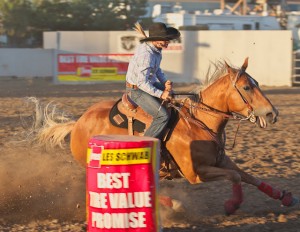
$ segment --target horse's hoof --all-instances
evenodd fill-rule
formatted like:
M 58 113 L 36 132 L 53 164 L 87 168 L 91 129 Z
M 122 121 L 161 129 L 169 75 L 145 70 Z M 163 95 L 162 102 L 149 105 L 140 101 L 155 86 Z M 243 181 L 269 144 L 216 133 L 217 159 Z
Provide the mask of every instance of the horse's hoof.
M 230 215 L 234 213 L 235 213 L 235 212 L 239 207 L 239 203 L 238 205 L 235 201 L 231 200 L 229 200 L 225 202 L 224 207 L 226 215 Z
M 184 206 L 183 206 L 182 202 L 179 201 L 171 198 L 167 196 L 163 196 L 161 195 L 160 194 L 159 199 L 160 204 L 166 208 L 171 210 L 175 212 L 184 212 L 185 210 Z
M 289 193 L 284 193 L 284 195 L 281 201 L 282 203 L 282 205 L 289 207 L 291 207 L 299 203 L 299 199 L 294 197 L 293 197 L 291 192 L 287 192 Z
M 173 207 L 173 203 L 171 198 L 167 196 L 159 195 L 158 198 L 160 205 L 161 205 L 167 208 L 171 208 Z
M 176 200 L 172 199 L 172 205 L 173 203 L 172 209 L 176 212 L 180 213 L 185 212 L 185 207 L 183 205 L 181 201 Z

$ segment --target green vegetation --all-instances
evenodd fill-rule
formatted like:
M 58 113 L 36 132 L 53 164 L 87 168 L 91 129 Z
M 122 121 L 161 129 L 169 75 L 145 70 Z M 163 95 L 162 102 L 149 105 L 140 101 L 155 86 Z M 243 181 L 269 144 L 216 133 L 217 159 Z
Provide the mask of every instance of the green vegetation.
M 0 3 L 0 35 L 5 34 L 8 38 L 8 47 L 42 47 L 42 33 L 45 31 L 91 31 L 124 30 L 131 29 L 136 21 L 146 13 L 146 9 L 147 0 L 61 0 L 2 0 Z M 144 19 L 146 26 L 152 19 Z

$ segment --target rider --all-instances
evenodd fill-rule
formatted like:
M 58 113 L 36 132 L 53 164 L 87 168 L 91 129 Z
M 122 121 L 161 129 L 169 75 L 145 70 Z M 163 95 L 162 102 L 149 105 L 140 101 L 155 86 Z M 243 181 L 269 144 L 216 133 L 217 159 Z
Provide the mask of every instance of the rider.
M 159 99 L 166 100 L 170 99 L 170 93 L 172 90 L 172 82 L 166 78 L 165 74 L 161 70 L 160 65 L 162 58 L 162 49 L 168 47 L 169 41 L 180 37 L 180 32 L 176 29 L 172 27 L 168 27 L 163 23 L 157 22 L 159 23 L 153 23 L 149 28 L 149 38 L 142 32 L 145 38 L 141 39 L 133 57 L 132 58 L 129 63 L 128 71 L 126 77 L 126 88 L 129 93 L 130 98 L 146 112 L 153 117 L 153 121 L 147 130 L 145 131 L 144 136 L 154 137 L 162 140 L 163 132 L 169 120 L 169 115 L 165 107 L 161 103 Z

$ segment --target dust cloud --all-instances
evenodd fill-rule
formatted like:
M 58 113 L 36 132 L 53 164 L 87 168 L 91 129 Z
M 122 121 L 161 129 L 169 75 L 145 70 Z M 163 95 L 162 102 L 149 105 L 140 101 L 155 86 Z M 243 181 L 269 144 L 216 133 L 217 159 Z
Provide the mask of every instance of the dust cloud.
M 85 210 L 85 170 L 74 161 L 69 152 L 59 149 L 50 152 L 44 151 L 39 148 L 35 148 L 25 143 L 8 142 L 1 148 L 0 163 L 0 191 L 1 195 L 0 200 L 0 212 L 3 220 L 10 222 L 26 223 L 33 220 L 57 218 L 63 220 L 71 218 L 75 220 L 84 220 Z

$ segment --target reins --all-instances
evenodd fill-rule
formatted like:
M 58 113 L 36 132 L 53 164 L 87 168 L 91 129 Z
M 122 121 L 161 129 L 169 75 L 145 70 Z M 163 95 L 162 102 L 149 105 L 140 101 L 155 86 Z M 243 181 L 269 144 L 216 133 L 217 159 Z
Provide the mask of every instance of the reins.
M 190 130 L 191 128 L 190 123 L 194 124 L 195 125 L 199 128 L 206 130 L 209 134 L 212 139 L 218 144 L 221 149 L 225 149 L 224 146 L 224 144 L 217 139 L 217 133 L 212 130 L 203 122 L 195 117 L 193 113 L 192 113 L 190 109 L 188 113 L 183 112 L 182 107 L 183 109 L 187 100 L 188 99 L 185 99 L 179 103 L 179 106 L 176 106 L 177 101 L 169 102 L 168 105 L 173 108 L 180 114 L 181 118 L 183 118 L 187 124 Z M 191 104 L 189 108 L 191 109 L 196 107 Z M 186 106 L 185 108 L 188 109 Z
M 245 118 L 242 118 L 237 116 L 224 113 L 225 112 L 218 111 L 210 107 L 209 108 L 201 107 L 193 105 L 190 105 L 190 107 L 195 109 L 200 110 L 207 112 L 212 112 L 216 114 L 220 115 L 227 119 L 231 119 L 238 120 L 239 122 L 237 128 L 235 132 L 233 146 L 229 149 L 225 149 L 226 137 L 222 143 L 218 138 L 217 133 L 211 130 L 205 123 L 198 119 L 190 112 L 189 111 L 189 115 L 186 115 L 182 110 L 182 109 L 184 105 L 180 103 L 180 106 L 176 106 L 176 103 L 172 102 L 168 103 L 168 105 L 176 110 L 186 122 L 190 130 L 191 128 L 190 123 L 194 124 L 195 125 L 199 128 L 206 130 L 209 134 L 212 140 L 214 140 L 218 145 L 221 149 L 227 150 L 231 150 L 235 147 L 237 136 L 240 126 L 241 122 L 249 119 L 249 117 Z
M 217 133 L 213 131 L 204 123 L 198 119 L 194 115 L 193 110 L 200 110 L 206 112 L 206 113 L 211 112 L 217 115 L 221 116 L 225 119 L 229 120 L 231 119 L 239 121 L 235 132 L 233 144 L 230 150 L 231 150 L 235 147 L 237 136 L 240 126 L 241 122 L 248 120 L 253 123 L 255 123 L 256 119 L 254 112 L 252 107 L 247 100 L 236 86 L 236 81 L 243 73 L 244 75 L 246 70 L 242 69 L 236 74 L 235 81 L 233 86 L 237 91 L 249 110 L 249 113 L 247 117 L 242 116 L 238 114 L 232 113 L 223 112 L 212 107 L 207 105 L 201 101 L 202 97 L 201 96 L 201 91 L 199 94 L 189 93 L 179 93 L 173 94 L 173 97 L 169 105 L 179 112 L 181 116 L 186 122 L 189 128 L 191 128 L 189 124 L 190 122 L 196 125 L 200 128 L 206 130 L 210 135 L 213 140 L 218 144 L 221 149 L 225 149 L 226 137 L 223 143 L 217 138 Z M 187 104 L 189 104 L 185 107 L 189 109 L 189 116 L 188 116 L 182 112 L 182 108 Z M 175 100 L 180 96 L 189 96 L 180 100 L 182 101 Z M 179 102 L 179 106 L 175 105 Z

